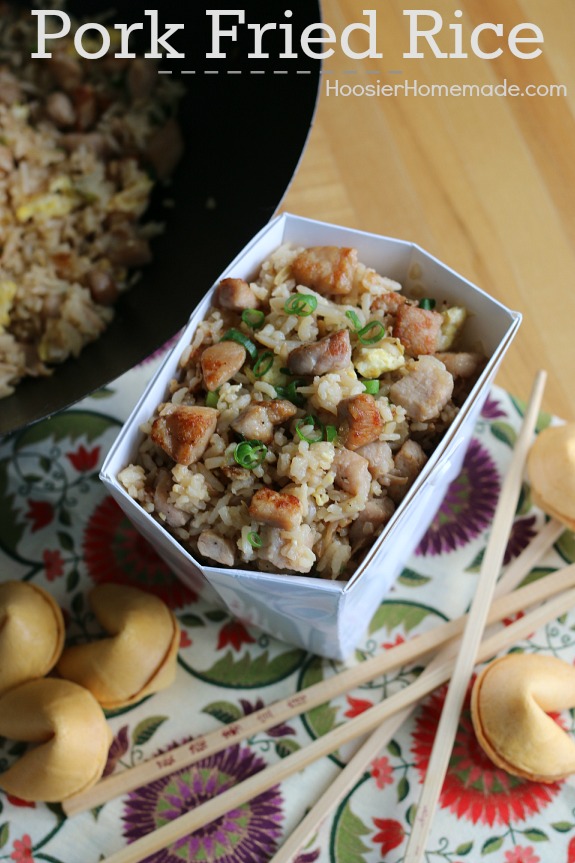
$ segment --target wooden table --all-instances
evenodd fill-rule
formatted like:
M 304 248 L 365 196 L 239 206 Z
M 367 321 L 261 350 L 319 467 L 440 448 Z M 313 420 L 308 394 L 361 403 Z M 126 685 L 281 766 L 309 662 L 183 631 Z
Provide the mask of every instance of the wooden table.
M 282 207 L 291 212 L 414 241 L 505 303 L 523 313 L 521 330 L 504 362 L 496 382 L 520 397 L 527 398 L 536 369 L 545 367 L 549 374 L 544 409 L 575 421 L 573 378 L 575 351 L 575 143 L 575 4 L 566 0 L 468 0 L 464 3 L 427 4 L 443 14 L 444 25 L 435 42 L 443 53 L 455 53 L 453 24 L 461 24 L 467 58 L 436 58 L 427 42 L 418 40 L 423 59 L 408 59 L 410 19 L 402 11 L 413 5 L 386 0 L 371 5 L 357 0 L 324 0 L 323 19 L 338 34 L 352 22 L 369 23 L 361 11 L 377 6 L 376 33 L 381 59 L 350 59 L 338 44 L 332 57 L 324 60 L 317 113 L 307 148 Z M 477 42 L 484 52 L 504 49 L 496 59 L 481 59 L 470 51 L 469 32 L 484 22 L 503 23 L 505 35 L 513 26 L 526 22 L 539 26 L 545 42 L 518 45 L 522 51 L 542 50 L 535 59 L 516 58 L 495 32 L 483 31 Z M 498 85 L 506 82 L 524 90 L 530 85 L 543 86 L 542 96 L 424 95 L 426 85 Z M 413 85 L 417 81 L 419 92 L 369 97 L 362 88 L 372 85 Z M 358 53 L 368 48 L 367 33 L 350 40 L 350 47 Z M 562 85 L 562 93 L 551 95 L 551 85 Z M 421 27 L 430 27 L 431 19 L 419 19 Z M 355 86 L 357 95 L 342 95 Z M 459 20 L 452 12 L 464 9 Z

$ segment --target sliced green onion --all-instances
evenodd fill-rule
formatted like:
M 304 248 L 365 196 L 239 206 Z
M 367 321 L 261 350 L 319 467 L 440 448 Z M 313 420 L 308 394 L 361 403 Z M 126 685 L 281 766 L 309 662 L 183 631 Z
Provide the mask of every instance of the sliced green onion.
M 355 330 L 357 331 L 361 329 L 361 322 L 357 314 L 352 310 L 348 310 L 345 314 L 347 318 L 351 321 Z
M 263 325 L 265 320 L 265 315 L 263 311 L 251 308 L 250 309 L 246 309 L 242 312 L 241 317 L 242 321 L 249 327 L 254 330 L 260 329 Z
M 433 310 L 436 305 L 436 300 L 428 297 L 423 297 L 419 302 L 419 307 L 426 310 Z
M 337 435 L 337 430 L 336 426 L 332 425 L 327 425 L 325 428 L 325 438 L 327 442 L 332 442 L 336 439 Z
M 253 373 L 256 378 L 261 378 L 270 370 L 273 364 L 274 356 L 273 352 L 269 351 L 265 351 L 257 359 L 253 367 Z
M 364 380 L 362 382 L 365 388 L 365 392 L 374 395 L 378 394 L 379 388 L 380 383 L 378 379 L 370 379 Z
M 225 333 L 222 338 L 221 341 L 229 340 L 234 341 L 242 345 L 253 360 L 256 360 L 257 356 L 257 350 L 256 346 L 253 342 L 237 329 L 232 328 Z
M 262 463 L 267 453 L 267 446 L 259 440 L 251 440 L 249 441 L 243 441 L 237 444 L 234 451 L 234 460 L 242 467 L 248 469 L 253 469 Z
M 382 339 L 385 334 L 385 328 L 382 322 L 376 320 L 372 320 L 362 328 L 356 332 L 361 344 L 368 345 L 374 344 Z M 373 332 L 373 335 L 369 336 L 369 332 Z
M 311 444 L 323 440 L 324 427 L 320 420 L 311 415 L 308 415 L 302 419 L 298 420 L 295 427 L 297 434 L 302 441 L 305 441 Z M 301 431 L 302 427 L 310 426 L 311 425 L 316 433 L 315 437 L 308 436 Z
M 250 531 L 247 535 L 247 539 L 250 544 L 253 548 L 259 548 L 262 546 L 263 542 L 261 537 L 258 533 L 254 531 Z
M 206 406 L 213 408 L 216 408 L 218 403 L 219 397 L 218 390 L 214 391 L 208 391 L 205 402 Z
M 314 295 L 298 294 L 294 294 L 288 298 L 284 304 L 284 311 L 288 314 L 294 314 L 303 317 L 308 316 L 314 312 L 317 307 L 317 299 Z
M 287 399 L 297 406 L 302 406 L 305 402 L 303 395 L 297 392 L 297 387 L 305 384 L 305 381 L 293 380 L 286 386 L 275 386 L 276 393 L 277 397 Z

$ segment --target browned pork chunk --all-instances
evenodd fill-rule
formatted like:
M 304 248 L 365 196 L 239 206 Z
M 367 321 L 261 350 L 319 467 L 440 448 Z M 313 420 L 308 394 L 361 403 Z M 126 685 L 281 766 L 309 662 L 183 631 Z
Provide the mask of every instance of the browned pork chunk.
M 351 362 L 351 344 L 348 330 L 344 329 L 328 335 L 315 342 L 299 346 L 290 352 L 287 361 L 287 365 L 291 373 L 297 375 L 321 375 L 347 368 Z
M 202 353 L 200 361 L 204 382 L 208 391 L 215 391 L 224 383 L 231 379 L 236 372 L 240 370 L 246 360 L 246 349 L 238 343 L 233 341 L 222 341 L 206 348 Z
M 354 272 L 357 265 L 357 250 L 352 248 L 341 248 L 333 246 L 321 246 L 309 248 L 301 252 L 292 263 L 292 272 L 298 283 L 316 290 L 319 294 L 344 295 L 350 293 L 352 289 Z
M 395 507 L 393 501 L 388 497 L 372 499 L 367 502 L 365 507 L 359 514 L 352 524 L 349 531 L 349 537 L 354 551 L 362 547 L 376 536 L 390 519 L 395 511 Z
M 267 444 L 273 440 L 274 427 L 292 418 L 297 412 L 297 408 L 290 401 L 282 399 L 274 399 L 264 402 L 251 404 L 230 424 L 234 430 L 249 440 L 257 440 Z
M 335 456 L 331 466 L 335 472 L 334 484 L 348 494 L 354 497 L 359 496 L 367 498 L 371 483 L 368 460 L 359 455 L 345 448 L 346 447 L 336 448 Z
M 66 128 L 74 125 L 76 121 L 76 113 L 70 97 L 62 91 L 54 91 L 47 96 L 45 105 L 46 113 L 55 124 L 60 128 Z
M 338 435 L 348 450 L 356 450 L 365 445 L 377 440 L 383 428 L 383 420 L 373 396 L 367 393 L 362 393 L 341 401 L 337 406 Z
M 116 301 L 119 295 L 119 290 L 109 271 L 95 266 L 86 273 L 85 280 L 93 301 L 102 305 L 113 305 Z
M 374 299 L 372 306 L 372 310 L 382 310 L 387 314 L 395 315 L 400 307 L 406 302 L 406 297 L 395 291 L 387 291 Z
M 214 296 L 214 303 L 221 308 L 240 312 L 247 309 L 258 307 L 258 301 L 251 287 L 245 280 L 237 278 L 225 278 L 220 282 L 215 291 Z
M 106 136 L 100 132 L 91 132 L 83 133 L 69 132 L 61 136 L 60 143 L 67 151 L 72 152 L 79 149 L 80 147 L 84 147 L 88 150 L 93 152 L 97 157 L 103 158 L 111 155 L 112 151 L 117 151 L 117 146 L 113 143 L 111 138 Z
M 392 402 L 403 407 L 411 419 L 420 422 L 426 422 L 438 416 L 451 397 L 453 390 L 453 379 L 442 362 L 431 356 L 423 355 L 412 364 L 408 373 L 390 387 L 389 397 Z
M 189 519 L 189 514 L 178 508 L 169 501 L 169 494 L 173 484 L 173 480 L 170 472 L 162 468 L 159 472 L 153 498 L 155 511 L 157 512 L 163 522 L 174 528 L 182 527 Z
M 214 530 L 205 530 L 198 536 L 198 549 L 201 555 L 225 566 L 233 566 L 235 559 L 235 547 L 233 541 L 228 538 L 220 536 Z
M 434 356 L 443 363 L 450 374 L 455 378 L 460 378 L 467 379 L 473 377 L 479 373 L 485 364 L 485 358 L 481 353 L 467 352 L 438 352 Z
M 72 55 L 65 50 L 58 50 L 53 53 L 48 63 L 48 68 L 59 86 L 67 92 L 71 92 L 76 88 L 81 85 L 83 78 L 83 70 L 78 57 Z
M 144 101 L 150 97 L 159 77 L 157 69 L 154 63 L 150 63 L 149 59 L 138 57 L 132 61 L 128 68 L 127 79 L 128 90 L 133 101 Z
M 171 410 L 156 418 L 152 424 L 151 437 L 154 443 L 161 447 L 175 462 L 186 466 L 198 460 L 206 449 L 210 439 L 215 430 L 219 411 L 208 407 L 179 405 L 173 406 Z
M 371 475 L 378 481 L 386 478 L 394 468 L 394 462 L 392 452 L 388 443 L 383 441 L 375 441 L 359 448 L 356 452 L 368 461 Z
M 443 320 L 442 315 L 435 311 L 404 303 L 398 307 L 393 332 L 394 337 L 400 339 L 408 355 L 415 357 L 424 354 L 433 354 L 437 349 L 439 336 Z
M 152 257 L 148 239 L 138 234 L 136 225 L 127 219 L 122 219 L 115 224 L 110 231 L 108 239 L 108 258 L 115 264 L 128 267 L 142 266 L 150 262 Z
M 268 488 L 264 488 L 257 491 L 253 496 L 248 510 L 250 517 L 259 522 L 265 524 L 285 530 L 292 530 L 301 524 L 303 514 L 301 504 L 297 497 L 288 493 L 280 493 Z
M 152 135 L 146 147 L 146 156 L 151 163 L 159 179 L 165 179 L 170 176 L 180 160 L 184 150 L 184 142 L 179 125 L 174 118 L 170 118 L 160 127 Z
M 396 454 L 394 460 L 395 474 L 402 481 L 391 484 L 388 490 L 388 494 L 395 503 L 399 503 L 405 496 L 423 467 L 427 461 L 427 457 L 424 452 L 421 446 L 415 441 L 408 439 L 402 446 Z

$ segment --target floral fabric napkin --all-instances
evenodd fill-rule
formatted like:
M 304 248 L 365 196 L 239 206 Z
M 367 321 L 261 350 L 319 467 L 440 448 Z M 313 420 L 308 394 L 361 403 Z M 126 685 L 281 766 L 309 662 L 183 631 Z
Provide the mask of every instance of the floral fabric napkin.
M 102 459 L 156 365 L 156 357 L 69 410 L 0 441 L 0 579 L 28 580 L 49 590 L 65 610 L 69 641 L 99 635 L 86 598 L 91 585 L 108 581 L 132 584 L 159 594 L 176 613 L 182 630 L 176 684 L 131 708 L 107 715 L 114 735 L 107 770 L 122 770 L 338 672 L 338 663 L 312 656 L 244 624 L 195 596 L 179 582 L 128 521 L 97 478 Z M 29 804 L 0 792 L 0 862 L 95 863 L 174 817 L 287 755 L 413 681 L 421 669 L 406 666 L 292 720 L 101 807 L 67 819 L 58 805 Z M 465 611 L 472 597 L 500 486 L 517 432 L 524 404 L 497 388 L 492 391 L 474 433 L 460 476 L 453 482 L 432 525 L 387 599 L 377 609 L 351 663 L 360 661 Z M 427 861 L 435 863 L 575 863 L 575 791 L 570 781 L 544 785 L 515 778 L 494 767 L 479 748 L 465 703 L 449 768 L 428 844 Z M 402 859 L 445 694 L 442 687 L 416 708 L 298 855 L 300 863 L 393 863 Z M 149 857 L 153 863 L 265 863 L 339 772 L 356 747 L 349 745 L 172 846 Z M 575 660 L 575 614 L 567 614 L 515 648 Z M 528 486 L 524 487 L 504 563 L 511 561 L 541 529 L 546 517 L 531 504 Z M 533 580 L 575 560 L 575 536 L 566 530 L 529 578 Z M 0 772 L 17 758 L 24 745 L 3 739 L 0 743 Z M 575 729 L 572 710 L 556 718 L 569 733 Z M 542 415 L 540 427 L 552 420 Z

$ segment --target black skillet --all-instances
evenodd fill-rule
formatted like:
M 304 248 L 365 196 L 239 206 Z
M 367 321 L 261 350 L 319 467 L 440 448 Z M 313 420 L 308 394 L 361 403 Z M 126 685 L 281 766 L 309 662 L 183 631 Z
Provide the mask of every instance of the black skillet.
M 78 359 L 61 364 L 50 378 L 24 380 L 13 395 L 0 401 L 0 436 L 56 413 L 121 375 L 161 346 L 183 326 L 198 301 L 228 263 L 275 212 L 297 167 L 313 118 L 317 98 L 320 62 L 304 55 L 298 37 L 305 26 L 322 21 L 317 0 L 298 0 L 290 5 L 271 0 L 248 0 L 243 4 L 230 4 L 218 9 L 244 9 L 247 23 L 292 23 L 294 59 L 279 58 L 284 46 L 284 30 L 268 31 L 262 46 L 270 55 L 268 59 L 251 59 L 253 34 L 245 25 L 237 28 L 237 42 L 223 38 L 221 44 L 228 58 L 207 60 L 205 54 L 211 50 L 211 18 L 191 1 L 157 3 L 160 23 L 183 23 L 185 29 L 169 40 L 186 59 L 163 61 L 163 66 L 187 86 L 180 116 L 186 142 L 185 156 L 178 167 L 170 194 L 176 206 L 157 214 L 168 224 L 165 233 L 154 241 L 152 264 L 145 268 L 141 281 L 120 299 L 113 323 L 98 341 L 86 347 Z M 106 3 L 81 0 L 66 7 L 91 21 L 95 12 L 113 5 L 112 23 L 150 21 L 143 13 L 151 5 L 133 1 Z M 222 18 L 222 27 L 231 27 L 238 18 Z M 290 19 L 285 12 L 289 7 L 293 13 Z M 194 69 L 195 74 L 181 74 Z

